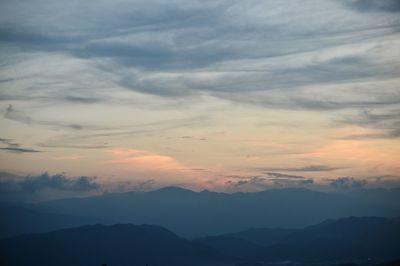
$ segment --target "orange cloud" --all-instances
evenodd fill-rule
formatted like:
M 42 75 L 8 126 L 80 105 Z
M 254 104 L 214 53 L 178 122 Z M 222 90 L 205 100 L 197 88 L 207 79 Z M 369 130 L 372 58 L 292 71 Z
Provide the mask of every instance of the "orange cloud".
M 398 152 L 398 147 L 391 145 L 390 142 L 374 140 L 363 141 L 357 140 L 336 140 L 318 149 L 311 153 L 307 154 L 306 158 L 318 159 L 323 161 L 340 165 L 352 165 L 354 173 L 349 174 L 369 174 L 370 170 L 374 169 L 373 173 L 377 171 L 383 174 L 394 173 L 399 170 L 398 163 L 399 159 Z
M 118 148 L 106 151 L 106 153 L 112 157 L 111 160 L 104 161 L 99 167 L 104 175 L 104 172 L 121 179 L 126 178 L 133 180 L 138 178 L 143 179 L 150 178 L 156 180 L 157 186 L 176 185 L 194 189 L 202 189 L 206 187 L 212 188 L 211 184 L 207 183 L 215 173 L 209 171 L 197 165 L 192 165 L 178 161 L 178 160 L 170 156 L 165 155 L 150 151 L 133 149 Z
M 113 160 L 107 161 L 107 163 L 117 165 L 126 165 L 135 167 L 136 169 L 157 171 L 161 170 L 166 171 L 172 170 L 176 170 L 184 167 L 181 163 L 172 157 L 158 154 L 153 152 L 141 150 L 131 149 L 113 149 L 108 151 L 114 158 Z
M 78 160 L 84 158 L 83 156 L 79 155 L 70 155 L 66 156 L 56 157 L 52 158 L 55 160 Z

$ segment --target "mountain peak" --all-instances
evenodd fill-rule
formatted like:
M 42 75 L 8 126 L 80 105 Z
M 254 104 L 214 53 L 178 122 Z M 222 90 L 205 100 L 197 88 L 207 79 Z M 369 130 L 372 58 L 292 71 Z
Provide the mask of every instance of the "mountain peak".
M 48 266 L 61 264 L 66 265 L 101 265 L 104 261 L 111 265 L 122 265 L 126 266 L 133 265 L 178 265 L 182 266 L 191 265 L 193 261 L 203 263 L 207 265 L 218 265 L 222 262 L 229 262 L 230 258 L 210 248 L 179 237 L 170 231 L 162 227 L 153 225 L 135 225 L 131 224 L 103 225 L 97 224 L 74 228 L 64 229 L 47 233 L 26 235 L 0 240 L 0 249 L 2 253 L 2 262 L 6 261 L 10 265 L 39 265 Z
M 152 193 L 164 193 L 162 194 L 169 193 L 197 193 L 191 190 L 176 186 L 167 186 L 169 187 L 165 187 L 155 190 L 149 192 Z

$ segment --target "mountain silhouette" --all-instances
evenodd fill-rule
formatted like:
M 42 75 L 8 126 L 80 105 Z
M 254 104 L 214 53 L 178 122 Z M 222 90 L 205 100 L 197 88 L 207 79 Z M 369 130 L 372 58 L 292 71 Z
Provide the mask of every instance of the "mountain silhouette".
M 121 224 L 111 226 L 93 225 L 61 230 L 43 234 L 31 234 L 0 240 L 0 264 L 5 266 L 32 265 L 50 266 L 57 265 L 72 265 L 76 266 L 97 265 L 103 264 L 124 266 L 139 265 L 204 265 L 208 265 L 229 262 L 231 259 L 206 246 L 184 239 L 161 227 L 152 225 L 140 225 Z
M 193 239 L 194 242 L 200 243 L 211 247 L 219 251 L 219 252 L 228 256 L 240 258 L 249 258 L 263 252 L 265 249 L 265 247 L 249 241 L 242 239 L 229 236 L 212 236 L 208 237 Z
M 291 230 L 257 228 L 227 235 L 213 236 L 190 240 L 179 237 L 167 229 L 153 225 L 142 225 L 120 224 L 111 226 L 93 225 L 55 231 L 49 233 L 24 235 L 0 240 L 0 265 L 40 265 L 44 266 L 57 265 L 118 265 L 122 266 L 130 265 L 223 265 L 287 265 L 343 265 L 379 265 L 383 262 L 390 261 L 396 262 L 400 257 L 400 220 L 375 217 L 349 217 L 335 220 L 327 220 L 321 223 L 301 229 Z M 247 240 L 254 238 L 255 232 L 260 234 L 259 238 L 255 238 L 256 243 Z M 263 237 L 267 238 L 271 236 L 269 240 L 259 241 Z M 397 265 L 388 263 L 383 265 Z
M 293 229 L 273 228 L 253 228 L 246 230 L 235 233 L 227 234 L 227 236 L 240 239 L 246 240 L 253 243 L 266 247 L 274 244 L 280 242 L 296 232 L 303 230 L 301 229 Z
M 267 228 L 252 229 L 237 233 L 229 234 L 229 237 L 239 239 L 246 241 L 240 248 L 237 244 L 234 248 L 228 241 L 224 246 L 219 242 L 212 240 L 227 236 L 218 236 L 205 238 L 202 243 L 213 247 L 222 253 L 227 254 L 232 254 L 241 249 L 248 252 L 236 253 L 243 258 L 256 261 L 293 261 L 306 263 L 322 261 L 362 261 L 366 262 L 369 259 L 375 261 L 393 260 L 400 258 L 400 221 L 398 218 L 390 219 L 375 217 L 350 217 L 335 220 L 331 219 L 318 224 L 301 229 L 294 230 L 272 229 Z M 248 244 L 252 239 L 257 246 L 257 254 L 248 250 Z M 259 248 L 261 243 L 264 247 L 261 251 Z M 241 243 L 238 240 L 234 243 Z
M 358 218 L 354 217 L 350 217 L 333 221 L 329 221 L 315 226 L 308 227 L 289 236 L 284 240 L 269 247 L 256 257 L 263 260 L 272 261 L 286 259 L 297 261 L 334 260 L 353 260 L 357 259 L 367 261 L 367 259 L 382 260 L 399 259 L 400 255 L 400 224 L 397 219 L 389 219 L 373 217 Z
M 375 200 L 371 200 L 369 194 L 375 195 L 376 191 L 363 190 L 344 193 L 326 193 L 299 188 L 270 190 L 253 193 L 220 193 L 207 191 L 197 192 L 177 187 L 169 187 L 149 192 L 133 192 L 108 194 L 86 198 L 64 199 L 40 203 L 37 207 L 64 215 L 79 217 L 87 217 L 100 223 L 110 218 L 119 223 L 150 224 L 158 224 L 186 237 L 203 237 L 209 235 L 218 235 L 245 230 L 250 227 L 259 228 L 266 227 L 299 228 L 314 224 L 326 219 L 353 216 L 370 216 L 393 217 L 400 213 L 400 201 L 393 202 L 400 194 L 400 190 L 384 190 L 382 197 L 374 196 Z
M 44 208 L 39 209 L 32 205 L 0 204 L 0 238 L 8 237 L 22 234 L 33 233 L 42 233 L 63 228 L 75 227 L 98 222 L 107 223 L 105 219 L 96 219 L 88 217 L 80 217 L 69 215 L 60 214 Z

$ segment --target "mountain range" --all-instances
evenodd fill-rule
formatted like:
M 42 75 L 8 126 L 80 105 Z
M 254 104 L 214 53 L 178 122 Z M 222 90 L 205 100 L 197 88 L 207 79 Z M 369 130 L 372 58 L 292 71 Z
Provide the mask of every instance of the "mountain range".
M 290 230 L 286 229 L 279 229 L 263 228 L 251 229 L 236 233 L 195 239 L 194 241 L 210 246 L 222 253 L 227 255 L 240 254 L 241 258 L 264 261 L 299 261 L 303 262 L 322 261 L 356 261 L 367 262 L 367 260 L 380 261 L 400 258 L 400 218 L 396 218 L 390 219 L 378 217 L 348 217 L 335 220 L 326 220 L 321 223 L 303 228 Z M 249 247 L 248 243 L 255 244 Z M 236 246 L 231 245 L 236 242 Z M 231 239 L 242 241 L 233 241 Z
M 261 192 L 249 193 L 221 193 L 206 191 L 197 192 L 177 187 L 167 187 L 155 191 L 143 192 L 112 193 L 84 198 L 73 198 L 50 201 L 27 205 L 11 205 L 0 206 L 1 216 L 8 218 L 0 222 L 0 237 L 12 236 L 24 233 L 38 233 L 63 228 L 95 223 L 108 224 L 124 223 L 143 224 L 157 224 L 175 232 L 179 235 L 190 238 L 224 234 L 246 230 L 251 227 L 256 228 L 275 227 L 284 228 L 302 228 L 325 220 L 351 216 L 368 216 L 395 217 L 400 214 L 400 189 L 363 189 L 350 191 L 342 193 L 328 193 L 299 188 L 266 190 Z
M 92 225 L 50 232 L 42 234 L 24 235 L 12 238 L 0 240 L 0 264 L 6 266 L 32 265 L 51 266 L 57 265 L 62 266 L 72 265 L 76 266 L 99 265 L 105 264 L 122 266 L 143 265 L 206 265 L 229 262 L 229 258 L 206 246 L 179 237 L 173 233 L 161 227 L 152 225 L 136 225 L 121 224 L 112 226 Z
M 327 220 L 321 223 L 301 229 L 287 230 L 268 228 L 258 228 L 229 234 L 189 240 L 180 237 L 170 231 L 159 226 L 123 224 L 113 225 L 90 225 L 81 227 L 65 229 L 41 234 L 29 234 L 0 240 L 0 264 L 5 266 L 34 265 L 48 266 L 53 265 L 99 265 L 106 264 L 111 266 L 146 265 L 170 266 L 175 265 L 210 265 L 236 265 L 257 266 L 270 265 L 350 265 L 344 263 L 354 263 L 351 265 L 381 265 L 382 262 L 400 259 L 400 218 L 391 219 L 375 217 L 349 217 L 335 220 Z

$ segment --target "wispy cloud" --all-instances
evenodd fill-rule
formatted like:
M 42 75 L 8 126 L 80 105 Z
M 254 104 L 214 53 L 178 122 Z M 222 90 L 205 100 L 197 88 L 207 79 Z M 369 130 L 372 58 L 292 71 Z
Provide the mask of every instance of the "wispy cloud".
M 91 195 L 101 193 L 103 189 L 101 184 L 97 182 L 96 177 L 84 176 L 70 177 L 65 174 L 50 174 L 46 172 L 41 174 L 33 175 L 24 175 L 26 176 L 12 174 L 7 172 L 0 172 L 0 198 L 4 201 L 38 201 L 68 197 Z
M 368 133 L 343 136 L 343 138 L 354 139 L 370 139 L 368 138 L 377 139 L 381 139 L 400 138 L 400 109 L 396 108 L 397 109 L 388 109 L 379 111 L 375 111 L 367 109 L 363 109 L 356 115 L 346 117 L 341 119 L 341 122 L 348 124 L 353 125 L 379 130 L 381 132 Z
M 3 192 L 8 192 L 11 190 L 17 193 L 21 191 L 25 192 L 34 193 L 38 192 L 42 190 L 51 189 L 59 190 L 76 191 L 85 191 L 96 190 L 100 188 L 100 185 L 95 181 L 95 177 L 89 177 L 85 176 L 75 177 L 70 178 L 63 174 L 51 175 L 47 173 L 44 173 L 39 175 L 30 175 L 16 179 L 15 178 L 11 179 L 3 178 L 3 175 L 0 176 L 2 185 L 1 188 Z
M 76 130 L 81 130 L 89 128 L 93 130 L 96 129 L 102 128 L 104 127 L 90 126 L 83 126 L 83 125 L 71 122 L 71 123 L 59 121 L 49 121 L 34 119 L 30 116 L 26 115 L 25 116 L 23 112 L 17 111 L 13 105 L 9 105 L 6 110 L 4 117 L 8 119 L 20 122 L 29 125 L 37 125 L 50 127 L 55 128 L 60 128 Z
M 84 158 L 84 156 L 78 155 L 68 155 L 66 156 L 60 156 L 52 158 L 55 160 L 78 160 Z
M 15 153 L 33 153 L 42 152 L 39 150 L 29 149 L 25 148 L 13 147 L 1 147 L 0 150 L 2 150 Z
M 163 155 L 148 151 L 143 150 L 129 149 L 112 149 L 107 152 L 114 158 L 105 162 L 106 164 L 117 165 L 127 165 L 132 168 L 137 170 L 160 171 L 176 171 L 184 167 L 180 162 L 173 158 L 169 156 Z
M 333 180 L 332 179 L 330 184 L 333 188 L 338 189 L 350 189 L 361 188 L 367 185 L 368 183 L 368 181 L 364 179 L 358 179 L 351 177 L 340 177 L 338 178 Z
M 43 152 L 39 150 L 38 150 L 21 147 L 20 144 L 16 143 L 11 139 L 8 139 L 0 138 L 0 142 L 8 146 L 6 147 L 0 147 L 0 150 L 2 150 L 15 153 L 32 153 Z
M 268 1 L 250 0 L 187 1 L 183 0 L 160 1 L 130 0 L 91 2 L 73 2 L 54 0 L 3 0 L 0 5 L 0 95 L 1 125 L 15 142 L 3 141 L 0 149 L 5 152 L 34 153 L 42 150 L 57 151 L 70 148 L 71 154 L 80 154 L 79 149 L 94 154 L 99 149 L 110 150 L 116 147 L 128 147 L 149 153 L 140 155 L 135 154 L 113 155 L 114 164 L 120 166 L 154 164 L 167 169 L 222 168 L 252 169 L 255 175 L 268 180 L 252 179 L 248 173 L 241 184 L 261 186 L 285 179 L 311 183 L 307 175 L 330 175 L 347 171 L 353 176 L 353 166 L 368 168 L 374 157 L 380 174 L 396 171 L 393 155 L 395 151 L 375 145 L 364 145 L 359 141 L 396 141 L 399 136 L 400 33 L 399 2 L 395 0 L 349 0 L 331 1 L 297 0 Z M 262 135 L 272 137 L 267 141 L 279 144 L 264 149 L 260 143 L 242 143 L 242 139 L 257 138 Z M 366 129 L 363 133 L 333 134 L 336 129 L 358 127 Z M 176 151 L 194 166 L 183 165 L 176 155 Z M 261 127 L 256 125 L 265 117 L 272 121 Z M 281 167 L 261 169 L 270 163 Z M 246 161 L 239 161 L 233 156 L 244 157 L 247 153 Z M 287 176 L 271 176 L 266 173 L 282 174 Z M 185 171 L 190 175 L 202 171 Z M 289 178 L 304 174 L 304 178 Z M 217 136 L 211 132 L 225 132 Z
M 396 0 L 387 0 L 383 1 L 377 0 L 344 0 L 343 2 L 348 6 L 355 10 L 355 11 L 366 12 L 400 12 L 400 2 Z
M 243 188 L 246 189 L 254 189 L 254 187 L 257 189 L 265 189 L 269 187 L 270 186 L 266 181 L 265 183 L 266 179 L 264 177 L 256 176 L 252 176 L 248 177 L 240 177 L 240 180 L 234 180 L 236 181 L 230 180 L 228 180 L 224 183 L 229 186 L 233 186 L 235 190 L 236 189 L 239 190 Z
M 271 181 L 273 181 L 275 186 L 282 187 L 287 187 L 306 186 L 314 184 L 314 179 L 310 178 L 297 180 L 289 178 L 288 179 L 282 178 L 278 178 L 280 179 L 271 179 Z
M 303 176 L 293 175 L 281 173 L 269 172 L 268 171 L 268 176 L 270 176 L 274 178 L 278 178 L 295 179 L 304 179 L 305 177 Z
M 307 166 L 297 167 L 290 167 L 284 168 L 286 167 L 280 168 L 257 168 L 258 170 L 273 171 L 280 171 L 299 172 L 318 172 L 333 171 L 345 168 L 346 167 L 338 167 L 326 165 L 305 165 Z M 272 173 L 267 173 L 270 174 Z
M 270 172 L 262 175 L 246 176 L 236 175 L 224 176 L 228 179 L 225 182 L 225 186 L 232 187 L 234 191 L 256 191 L 274 188 L 291 187 L 298 187 L 309 186 L 314 184 L 314 179 L 301 176 L 293 175 L 282 173 L 274 173 Z
M 383 17 L 375 16 L 366 21 L 363 13 L 354 14 L 353 10 L 397 11 L 398 1 L 350 1 L 319 3 L 317 13 L 313 1 L 287 1 L 284 9 L 272 2 L 255 1 L 245 2 L 237 1 L 195 2 L 176 1 L 172 3 L 137 1 L 132 9 L 130 1 L 122 1 L 118 7 L 105 2 L 91 9 L 93 22 L 84 18 L 90 5 L 80 4 L 78 9 L 60 1 L 46 6 L 46 1 L 39 3 L 26 3 L 18 9 L 10 0 L 3 3 L 3 20 L 9 27 L 2 27 L 2 42 L 42 52 L 56 51 L 80 59 L 85 63 L 95 60 L 90 66 L 110 74 L 116 85 L 135 91 L 169 97 L 185 96 L 206 92 L 222 98 L 279 108 L 322 109 L 334 109 L 374 106 L 393 102 L 393 97 L 379 100 L 368 100 L 368 89 L 362 90 L 359 98 L 354 98 L 354 90 L 364 79 L 372 82 L 398 78 L 398 60 L 393 59 L 396 42 L 392 38 L 398 34 L 398 23 L 388 11 Z M 61 95 L 64 99 L 88 104 L 98 102 L 97 96 Z M 339 92 L 323 87 L 333 83 L 347 84 L 348 88 Z M 321 97 L 317 97 L 303 86 L 319 86 Z M 99 27 L 105 23 L 94 23 L 100 20 L 107 23 L 107 27 Z M 37 14 L 27 19 L 26 13 Z M 64 14 L 68 10 L 74 19 Z M 296 10 L 296 14 L 291 14 L 292 10 Z M 331 97 L 335 93 L 339 98 Z M 81 88 L 79 82 L 76 87 Z

